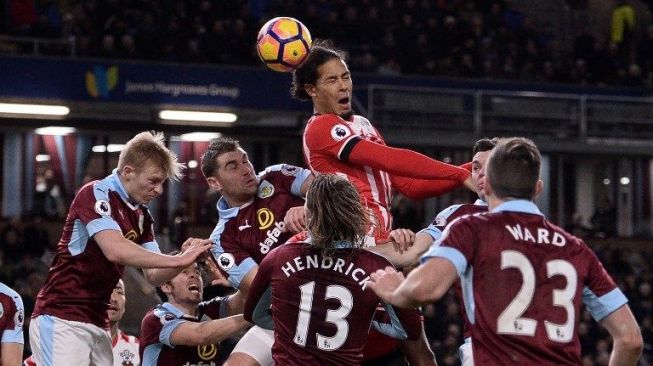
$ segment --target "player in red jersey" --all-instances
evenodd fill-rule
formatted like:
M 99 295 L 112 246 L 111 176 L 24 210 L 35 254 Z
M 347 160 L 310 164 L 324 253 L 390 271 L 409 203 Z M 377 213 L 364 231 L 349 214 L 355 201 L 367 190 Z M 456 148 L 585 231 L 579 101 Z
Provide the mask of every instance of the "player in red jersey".
M 229 297 L 222 298 L 218 297 L 202 303 L 204 283 L 199 267 L 195 262 L 172 279 L 157 288 L 157 293 L 164 302 L 151 310 L 145 315 L 141 324 L 140 343 L 140 354 L 143 365 L 158 366 L 213 365 L 220 364 L 218 348 L 219 342 L 246 328 L 250 324 L 240 315 L 225 317 L 224 310 L 233 299 Z M 204 262 L 210 275 L 217 272 L 217 268 L 210 259 Z
M 190 248 L 182 256 L 170 256 L 161 254 L 153 233 L 153 221 L 146 204 L 162 193 L 164 183 L 169 177 L 178 178 L 181 173 L 181 166 L 173 153 L 165 147 L 163 135 L 142 132 L 130 140 L 120 154 L 117 169 L 103 180 L 88 183 L 80 189 L 70 207 L 54 259 L 44 286 L 38 294 L 30 325 L 30 342 L 35 361 L 42 366 L 56 364 L 74 365 L 111 364 L 113 359 L 107 314 L 111 294 L 126 265 L 143 268 L 146 279 L 155 286 L 173 277 L 211 247 L 209 240 L 189 239 Z
M 352 113 L 352 80 L 342 51 L 331 46 L 329 42 L 315 41 L 303 65 L 293 72 L 292 96 L 301 100 L 313 100 L 314 114 L 307 123 L 303 136 L 303 147 L 305 159 L 311 170 L 322 173 L 336 173 L 347 177 L 358 190 L 366 207 L 371 209 L 378 223 L 377 239 L 386 239 L 392 227 L 390 208 L 392 190 L 396 189 L 408 197 L 418 199 L 439 195 L 465 184 L 472 189 L 469 170 L 443 163 L 410 150 L 387 146 L 382 136 L 365 117 Z
M 369 216 L 362 204 L 358 193 L 352 184 L 338 175 L 326 174 L 317 176 L 308 191 L 306 205 L 308 233 L 299 234 L 284 245 L 277 248 L 267 255 L 261 263 L 249 293 L 245 308 L 245 318 L 263 327 L 274 328 L 273 360 L 276 365 L 359 365 L 362 361 L 362 352 L 379 300 L 373 292 L 365 289 L 370 274 L 391 264 L 387 259 L 363 249 Z M 406 317 L 407 310 L 400 310 L 387 306 L 390 323 L 374 324 L 389 334 L 402 339 L 419 337 L 419 332 L 408 333 L 410 329 L 418 329 L 419 317 Z M 411 327 L 403 327 L 405 321 L 414 321 Z
M 226 284 L 238 289 L 232 302 L 234 306 L 228 309 L 229 314 L 242 313 L 244 302 L 261 260 L 274 248 L 282 244 L 293 235 L 285 229 L 285 217 L 290 208 L 303 206 L 305 194 L 314 177 L 309 170 L 285 164 L 271 166 L 257 175 L 245 151 L 236 140 L 228 138 L 219 138 L 211 142 L 201 161 L 202 171 L 210 187 L 223 194 L 217 205 L 220 219 L 211 235 L 213 256 L 218 265 L 227 275 L 228 282 Z M 237 344 L 225 365 L 269 365 L 272 361 L 271 348 L 273 340 L 272 332 L 254 326 Z
M 24 320 L 24 308 L 22 300 L 19 294 L 5 284 L 0 282 L 0 365 L 5 366 L 20 366 L 22 357 L 24 344 L 23 326 Z
M 437 161 L 414 151 L 387 146 L 379 131 L 364 117 L 352 112 L 352 80 L 343 52 L 324 41 L 315 41 L 303 64 L 294 71 L 291 93 L 296 99 L 313 101 L 314 114 L 307 123 L 303 136 L 303 149 L 306 163 L 314 172 L 339 174 L 346 177 L 358 190 L 365 206 L 371 210 L 377 225 L 371 229 L 367 246 L 374 246 L 376 241 L 386 241 L 393 226 L 390 206 L 393 188 L 410 198 L 419 199 L 436 196 L 465 184 L 473 190 L 468 170 Z M 420 342 L 406 352 L 413 364 L 431 365 L 435 363 L 433 357 L 420 363 L 419 356 L 429 347 L 424 336 Z M 380 355 L 393 348 L 387 341 L 373 340 L 369 345 L 376 348 L 365 350 L 370 355 Z
M 581 365 L 581 353 L 577 327 L 579 321 L 581 302 L 585 303 L 595 319 L 607 329 L 614 340 L 610 365 L 635 365 L 642 350 L 642 336 L 625 297 L 590 248 L 582 241 L 546 220 L 531 200 L 539 190 L 540 154 L 531 140 L 520 138 L 501 139 L 487 161 L 484 189 L 490 212 L 461 218 L 448 227 L 428 260 L 405 278 L 390 267 L 372 275 L 370 286 L 382 299 L 399 306 L 410 307 L 439 299 L 459 276 L 470 293 L 464 302 L 471 302 L 473 312 L 467 313 L 472 326 L 472 343 L 474 364 L 481 365 Z

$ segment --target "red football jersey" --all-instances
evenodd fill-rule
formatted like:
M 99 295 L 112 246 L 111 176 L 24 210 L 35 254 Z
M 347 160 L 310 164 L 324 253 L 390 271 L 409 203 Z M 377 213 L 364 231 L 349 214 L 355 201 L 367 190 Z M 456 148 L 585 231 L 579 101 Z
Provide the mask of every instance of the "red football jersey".
M 468 315 L 472 324 L 472 339 L 474 362 L 479 365 L 579 365 L 581 361 L 577 325 L 579 321 L 581 303 L 585 301 L 595 318 L 601 319 L 627 302 L 596 256 L 584 242 L 547 221 L 530 201 L 517 200 L 504 203 L 490 213 L 462 217 L 447 227 L 433 256 L 445 257 L 452 262 L 462 277 L 463 287 L 470 286 L 472 306 L 475 312 Z
M 306 162 L 313 172 L 326 173 L 335 173 L 348 179 L 357 189 L 365 206 L 372 210 L 378 225 L 377 238 L 386 238 L 392 227 L 392 217 L 390 209 L 392 187 L 390 176 L 386 172 L 366 166 L 353 165 L 347 162 L 347 155 L 351 152 L 344 149 L 348 141 L 356 137 L 385 145 L 385 142 L 380 134 L 367 119 L 361 116 L 355 115 L 349 120 L 345 120 L 336 115 L 316 115 L 309 120 L 303 135 L 303 149 Z

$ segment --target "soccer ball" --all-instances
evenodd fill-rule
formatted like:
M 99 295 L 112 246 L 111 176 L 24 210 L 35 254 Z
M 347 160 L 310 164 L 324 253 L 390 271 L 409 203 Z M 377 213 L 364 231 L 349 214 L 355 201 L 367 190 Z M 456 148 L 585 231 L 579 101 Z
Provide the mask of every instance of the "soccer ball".
M 312 43 L 311 36 L 308 30 L 301 22 L 296 19 L 288 17 L 278 17 L 270 20 L 262 26 L 257 37 L 257 52 L 262 61 L 271 69 L 280 72 L 288 72 L 299 66 L 305 59 L 308 53 Z

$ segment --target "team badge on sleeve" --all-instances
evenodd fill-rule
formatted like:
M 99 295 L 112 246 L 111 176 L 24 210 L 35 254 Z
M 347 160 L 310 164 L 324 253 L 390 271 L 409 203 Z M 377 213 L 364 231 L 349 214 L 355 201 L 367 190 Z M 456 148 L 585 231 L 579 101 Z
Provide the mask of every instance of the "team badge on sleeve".
M 217 262 L 218 264 L 222 270 L 227 271 L 232 268 L 235 264 L 235 259 L 233 255 L 229 253 L 223 253 L 218 257 Z
M 342 124 L 338 124 L 334 126 L 333 126 L 331 130 L 331 135 L 334 140 L 339 141 L 340 141 L 346 138 L 351 135 L 351 133 L 350 129 L 346 126 Z
M 435 225 L 438 226 L 446 226 L 447 222 L 447 221 L 444 217 L 438 216 L 435 220 Z
M 109 202 L 105 200 L 100 200 L 96 201 L 94 207 L 97 214 L 104 216 L 110 216 L 111 214 L 111 208 Z
M 169 313 L 166 313 L 162 316 L 160 317 L 160 321 L 162 325 L 164 325 L 169 322 L 175 319 L 176 319 L 175 315 L 171 313 L 167 312 Z
M 23 326 L 24 320 L 24 310 L 20 309 L 16 312 L 16 313 L 14 317 L 14 322 L 17 328 L 21 328 Z

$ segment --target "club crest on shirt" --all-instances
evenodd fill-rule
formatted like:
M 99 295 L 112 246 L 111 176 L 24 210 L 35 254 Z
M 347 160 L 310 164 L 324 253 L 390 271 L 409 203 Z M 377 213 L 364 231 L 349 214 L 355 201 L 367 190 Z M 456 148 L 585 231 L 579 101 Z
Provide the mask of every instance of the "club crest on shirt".
M 338 125 L 333 126 L 331 130 L 331 135 L 334 140 L 339 141 L 340 141 L 351 135 L 351 133 L 350 129 L 346 127 L 347 126 L 340 124 L 336 124 Z
M 160 321 L 162 325 L 164 325 L 173 320 L 176 319 L 175 315 L 171 313 L 167 312 L 161 318 L 160 316 Z
M 274 186 L 270 183 L 268 181 L 264 180 L 259 186 L 257 196 L 262 199 L 267 198 L 273 195 L 275 190 L 274 191 Z
M 22 328 L 24 321 L 24 310 L 19 308 L 14 317 L 14 322 L 17 328 Z
M 119 354 L 122 359 L 122 365 L 133 365 L 133 361 L 132 360 L 134 359 L 135 355 L 134 353 L 126 349 L 122 351 Z
M 223 253 L 218 257 L 217 262 L 218 266 L 219 265 L 222 270 L 227 271 L 232 268 L 235 264 L 235 260 L 234 256 L 230 253 Z
M 274 222 L 274 214 L 267 208 L 260 208 L 262 209 L 257 210 L 256 215 L 257 213 L 257 219 L 259 226 L 258 228 L 261 230 L 264 230 L 270 227 Z
M 111 208 L 109 202 L 105 200 L 99 200 L 97 201 L 96 201 L 94 206 L 96 213 L 97 213 L 102 216 L 110 216 L 111 214 Z

